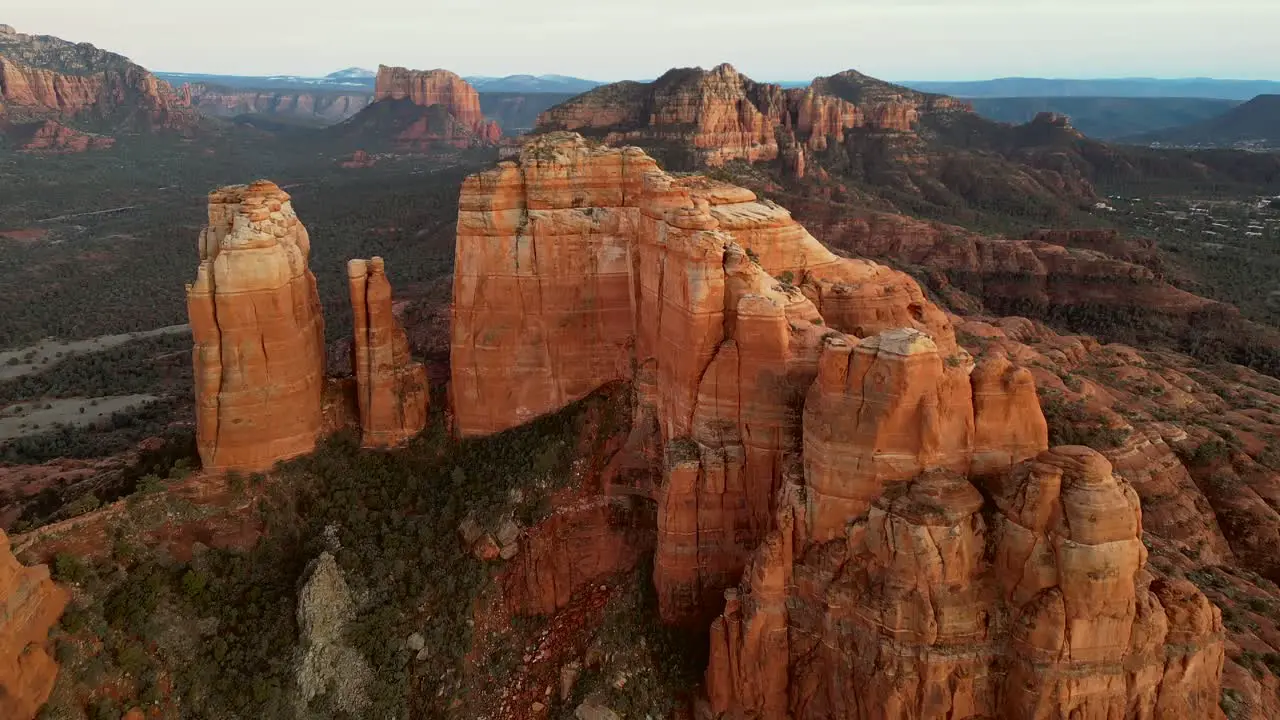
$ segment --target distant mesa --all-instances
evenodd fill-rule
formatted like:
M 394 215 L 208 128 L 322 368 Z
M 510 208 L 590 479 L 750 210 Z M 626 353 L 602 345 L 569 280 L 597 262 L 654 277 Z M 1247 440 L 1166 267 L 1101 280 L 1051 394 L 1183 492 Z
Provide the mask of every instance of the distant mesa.
M 416 151 L 444 147 L 462 148 L 497 145 L 503 134 L 497 123 L 484 117 L 478 92 L 457 74 L 441 69 L 422 71 L 396 67 L 380 66 L 376 80 L 373 103 L 334 130 L 344 136 L 375 141 L 389 141 L 402 151 Z

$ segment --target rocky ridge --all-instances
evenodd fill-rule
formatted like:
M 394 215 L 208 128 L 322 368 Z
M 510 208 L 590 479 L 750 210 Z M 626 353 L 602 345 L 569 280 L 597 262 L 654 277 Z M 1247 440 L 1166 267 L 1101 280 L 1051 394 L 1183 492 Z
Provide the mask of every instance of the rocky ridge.
M 196 116 L 188 107 L 183 97 L 148 71 L 125 58 L 84 43 L 75 44 L 53 37 L 0 32 L 0 129 L 27 135 L 33 134 L 24 128 L 30 124 L 81 122 L 99 127 L 118 128 L 134 131 L 189 130 L 196 125 Z M 37 145 L 31 150 L 55 149 L 65 151 L 103 147 L 105 142 L 65 141 L 52 148 Z M 35 133 L 50 136 L 49 126 L 45 124 Z
M 341 122 L 354 115 L 373 101 L 373 96 L 367 92 L 343 92 L 264 89 L 260 90 L 225 87 L 203 83 L 195 83 L 183 87 L 181 91 L 194 109 L 207 116 L 229 119 L 242 115 L 262 115 L 293 120 L 310 125 L 329 125 Z
M 856 104 L 829 91 L 828 83 L 820 79 L 808 88 L 787 90 L 772 84 L 756 83 L 725 63 L 707 72 L 699 68 L 671 70 L 652 83 L 620 83 L 593 90 L 547 111 L 539 118 L 539 131 L 572 130 L 613 143 L 679 145 L 683 151 L 665 159 L 698 166 L 716 167 L 733 160 L 756 162 L 783 159 L 796 175 L 804 176 L 805 151 L 825 151 L 831 143 L 843 143 L 846 129 L 865 128 L 896 132 L 911 132 L 922 112 L 939 112 L 961 108 L 961 104 L 882 83 L 875 92 L 858 94 Z

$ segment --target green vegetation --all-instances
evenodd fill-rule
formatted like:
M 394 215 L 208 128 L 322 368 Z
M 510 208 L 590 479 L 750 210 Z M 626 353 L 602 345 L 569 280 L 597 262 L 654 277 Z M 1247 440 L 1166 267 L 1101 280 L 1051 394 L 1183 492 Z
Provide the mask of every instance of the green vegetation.
M 457 528 L 470 515 L 487 524 L 508 513 L 534 521 L 550 510 L 544 498 L 572 477 L 571 467 L 578 453 L 600 453 L 606 433 L 627 431 L 626 398 L 598 394 L 562 412 L 492 438 L 461 441 L 448 439 L 440 413 L 422 436 L 398 452 L 362 452 L 354 435 L 330 438 L 315 454 L 279 467 L 280 482 L 259 509 L 267 535 L 249 552 L 208 550 L 183 563 L 131 547 L 124 525 L 116 535 L 117 552 L 110 559 L 91 564 L 60 558 L 53 566 L 59 577 L 78 584 L 83 592 L 64 618 L 58 642 L 68 657 L 55 698 L 68 698 L 70 686 L 94 686 L 110 678 L 119 678 L 125 690 L 121 708 L 169 685 L 186 718 L 291 718 L 298 583 L 305 566 L 325 549 L 331 549 L 361 607 L 347 640 L 368 659 L 375 677 L 368 717 L 445 718 L 454 699 L 464 700 L 464 656 L 470 649 L 473 602 L 486 587 L 493 570 L 461 548 Z M 403 647 L 404 637 L 421 632 L 431 653 L 419 663 Z M 578 441 L 596 427 L 605 429 L 583 448 Z

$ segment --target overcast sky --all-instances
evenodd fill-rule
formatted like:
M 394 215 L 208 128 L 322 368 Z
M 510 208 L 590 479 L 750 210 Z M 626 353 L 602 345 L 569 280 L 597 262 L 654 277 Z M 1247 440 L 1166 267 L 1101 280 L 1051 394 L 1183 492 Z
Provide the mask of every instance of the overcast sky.
M 375 68 L 379 63 L 424 69 L 444 67 L 465 75 L 562 74 L 605 80 L 654 77 L 672 66 L 710 66 L 727 61 L 757 80 L 805 80 L 851 68 L 889 80 L 961 80 L 1010 76 L 1085 77 L 1155 76 L 1280 79 L 1280 0 L 742 0 L 711 2 L 692 0 L 342 0 L 276 0 L 226 3 L 186 0 L 4 0 L 0 20 L 25 33 L 53 35 L 122 53 L 152 70 L 256 75 L 277 74 L 321 75 L 348 66 Z

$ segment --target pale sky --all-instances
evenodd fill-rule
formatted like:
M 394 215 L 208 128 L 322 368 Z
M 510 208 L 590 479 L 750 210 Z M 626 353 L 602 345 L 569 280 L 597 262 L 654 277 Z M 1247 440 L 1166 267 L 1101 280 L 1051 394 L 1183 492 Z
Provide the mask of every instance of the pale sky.
M 444 67 L 464 75 L 564 74 L 606 81 L 657 76 L 670 67 L 730 63 L 756 80 L 805 80 L 851 68 L 888 80 L 956 80 L 1016 76 L 1093 78 L 1134 76 L 1280 79 L 1280 0 L 722 0 L 714 3 L 695 0 L 342 0 L 273 0 L 225 3 L 189 0 L 4 0 L 0 20 L 24 33 L 53 35 L 121 53 L 151 70 L 252 75 L 285 74 L 320 75 L 349 66 L 375 68 L 379 63 L 425 69 Z

